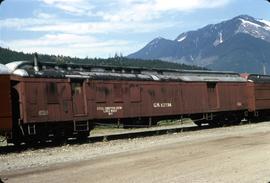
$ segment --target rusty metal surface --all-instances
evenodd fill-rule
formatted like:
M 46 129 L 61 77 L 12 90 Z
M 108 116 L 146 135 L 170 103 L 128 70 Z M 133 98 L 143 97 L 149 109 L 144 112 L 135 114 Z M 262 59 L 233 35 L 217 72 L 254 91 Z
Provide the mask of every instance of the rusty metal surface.
M 217 87 L 218 93 L 218 106 L 219 106 L 218 110 L 223 111 L 243 110 L 248 108 L 247 96 L 246 91 L 246 83 L 218 83 Z
M 248 106 L 248 111 L 250 112 L 254 112 L 259 110 L 263 110 L 270 109 L 270 77 L 269 75 L 251 74 L 244 74 L 240 75 L 244 78 L 245 78 L 248 80 L 247 84 L 246 91 Z
M 255 110 L 270 109 L 270 83 L 254 83 L 252 88 L 249 89 L 251 89 L 253 93 L 253 98 L 252 96 L 253 101 L 249 101 L 253 103 L 253 109 Z
M 69 121 L 71 121 L 73 116 L 72 102 L 71 93 L 71 88 L 70 84 L 68 80 L 54 79 L 41 79 L 25 78 L 20 81 L 18 88 L 20 94 L 21 108 L 21 118 L 25 123 L 44 122 Z
M 0 99 L 1 103 L 0 108 L 0 133 L 3 132 L 11 131 L 12 127 L 12 112 L 10 96 L 10 77 L 7 75 L 0 75 L 0 88 L 1 86 L 0 93 Z
M 147 82 L 123 82 L 123 84 L 118 81 L 90 81 L 87 85 L 87 95 L 89 109 L 88 113 L 96 119 L 105 118 L 145 117 L 190 114 L 223 111 L 234 111 L 247 109 L 247 105 L 246 96 L 244 96 L 246 84 L 244 83 L 217 83 L 214 88 L 209 88 L 207 83 L 189 83 L 169 82 L 165 83 Z M 118 96 L 122 96 L 122 99 L 115 101 L 115 96 L 116 94 L 114 85 L 122 88 L 117 90 L 123 92 Z
M 35 72 L 31 63 L 14 63 L 14 70 L 23 69 L 28 73 L 29 77 L 12 76 L 12 79 L 19 81 L 17 88 L 20 95 L 20 109 L 21 119 L 26 123 L 50 122 L 61 121 L 76 121 L 146 117 L 173 116 L 178 116 L 186 114 L 207 113 L 215 112 L 243 110 L 247 109 L 246 93 L 245 90 L 247 80 L 236 73 L 228 72 L 194 71 L 165 70 L 136 68 L 113 68 L 104 67 L 96 68 L 92 66 L 74 65 L 67 65 L 43 64 L 42 68 L 37 72 Z
M 171 82 L 141 81 L 93 80 L 47 79 L 49 78 L 21 78 L 20 81 L 19 93 L 25 93 L 21 97 L 22 118 L 25 123 L 43 122 L 92 120 L 113 119 L 141 117 L 152 117 L 216 112 L 229 111 L 246 110 L 248 107 L 246 92 L 246 83 L 220 82 L 215 83 L 199 82 Z
M 248 111 L 250 112 L 254 112 L 256 110 L 255 101 L 255 84 L 253 82 L 249 82 L 247 83 L 246 92 L 248 107 Z

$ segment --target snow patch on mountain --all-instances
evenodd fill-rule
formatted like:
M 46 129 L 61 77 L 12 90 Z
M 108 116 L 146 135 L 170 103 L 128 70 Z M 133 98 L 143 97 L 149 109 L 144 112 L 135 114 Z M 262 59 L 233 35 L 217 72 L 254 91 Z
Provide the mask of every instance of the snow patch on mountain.
M 264 28 L 270 31 L 270 21 L 264 20 L 257 20 L 260 21 L 262 23 L 263 23 L 267 26 L 264 26 Z
M 253 45 L 257 45 L 258 49 L 266 50 L 270 41 L 270 21 L 256 19 L 247 15 L 241 15 L 231 19 L 215 24 L 211 24 L 196 30 L 181 33 L 176 39 L 172 40 L 161 38 L 156 38 L 140 50 L 130 55 L 130 58 L 153 59 L 159 59 L 173 62 L 198 65 L 207 67 L 208 66 L 215 69 L 220 68 L 222 69 L 226 67 L 237 68 L 239 70 L 247 70 L 247 68 L 253 71 L 257 64 L 252 66 L 246 65 L 241 66 L 237 64 L 243 64 L 243 60 L 239 57 L 250 58 L 246 55 L 252 55 L 260 62 L 265 58 L 265 60 L 270 58 L 270 53 L 266 52 L 262 56 L 251 46 Z M 251 48 L 250 53 L 247 53 L 246 47 Z M 231 47 L 238 48 L 231 53 Z M 219 60 L 222 60 L 230 65 L 228 66 Z M 231 63 L 235 59 L 237 63 Z M 226 61 L 226 57 L 231 58 Z M 232 57 L 228 56 L 232 54 Z
M 265 20 L 261 19 L 263 20 L 258 20 L 261 22 L 269 26 L 270 28 L 270 21 Z
M 219 36 L 215 41 L 213 44 L 214 46 L 218 46 L 218 45 L 223 43 L 224 42 L 223 37 L 222 31 L 221 33 L 220 31 Z
M 256 38 L 257 38 L 270 42 L 270 27 L 268 24 L 270 24 L 270 22 L 266 25 L 267 21 L 258 20 L 254 19 L 253 20 L 240 18 L 239 19 L 241 22 L 240 26 L 238 28 L 235 33 L 245 33 L 250 35 Z
M 185 40 L 187 36 L 186 35 L 182 37 L 177 40 L 179 42 L 181 42 Z
M 240 18 L 240 19 L 242 22 L 242 26 L 243 26 L 248 29 L 250 29 L 252 27 L 253 29 L 257 28 L 255 29 L 263 29 L 267 31 L 270 31 L 270 21 L 264 20 L 255 20 L 254 22 L 248 21 L 250 20 L 245 20 Z M 259 31 L 255 32 L 258 33 L 258 32 Z M 263 24 L 260 24 L 261 23 Z
M 242 25 L 245 27 L 248 27 L 250 25 L 257 27 L 262 27 L 262 26 L 256 23 L 246 20 L 245 20 L 241 18 L 239 19 L 242 21 Z

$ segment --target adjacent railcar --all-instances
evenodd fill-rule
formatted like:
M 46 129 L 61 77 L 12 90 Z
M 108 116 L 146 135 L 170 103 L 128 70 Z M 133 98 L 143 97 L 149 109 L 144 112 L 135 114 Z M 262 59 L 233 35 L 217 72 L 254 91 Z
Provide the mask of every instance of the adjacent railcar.
M 245 77 L 248 81 L 247 86 L 247 90 L 248 110 L 249 114 L 248 115 L 250 119 L 259 120 L 263 120 L 268 117 L 270 116 L 270 76 L 268 75 L 250 74 L 246 74 L 242 76 Z
M 1 85 L 0 94 L 0 99 L 1 103 L 0 110 L 0 135 L 9 136 L 11 135 L 12 131 L 12 110 L 10 92 L 11 94 L 10 88 L 11 90 L 10 83 L 10 76 L 5 74 L 1 74 L 3 75 L 0 75 L 0 87 Z
M 8 69 L 4 66 L 5 65 L 0 64 L 0 99 L 1 103 L 0 110 L 0 135 L 7 136 L 9 136 L 10 137 L 12 133 L 12 114 L 11 95 L 10 97 L 11 90 L 10 77 Z

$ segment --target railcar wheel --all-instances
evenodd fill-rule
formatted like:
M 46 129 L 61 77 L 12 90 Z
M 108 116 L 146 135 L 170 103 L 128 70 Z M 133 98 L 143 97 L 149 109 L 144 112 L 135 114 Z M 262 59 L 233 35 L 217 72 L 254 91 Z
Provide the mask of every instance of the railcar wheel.
M 18 139 L 15 139 L 11 142 L 15 145 L 13 146 L 20 146 L 22 142 L 22 141 Z
M 61 145 L 66 143 L 66 137 L 61 135 L 56 135 L 53 140 L 54 143 Z
M 220 127 L 224 126 L 224 123 L 220 121 L 212 120 L 214 121 L 209 121 L 208 123 L 210 127 Z
M 239 125 L 241 123 L 241 119 L 234 119 L 231 121 L 231 125 Z
M 152 120 L 152 123 L 150 127 L 154 126 L 158 126 L 157 125 L 159 121 L 157 120 Z
M 53 132 L 53 142 L 55 142 L 55 143 L 60 145 L 65 143 L 67 139 L 66 135 L 66 131 L 62 129 L 55 129 Z
M 37 139 L 37 137 L 33 136 L 29 136 L 25 138 L 25 144 L 30 147 L 37 146 L 39 142 Z
M 88 136 L 89 138 L 90 132 L 91 131 L 82 131 L 84 132 L 79 132 L 77 135 L 77 139 L 80 140 L 87 140 Z

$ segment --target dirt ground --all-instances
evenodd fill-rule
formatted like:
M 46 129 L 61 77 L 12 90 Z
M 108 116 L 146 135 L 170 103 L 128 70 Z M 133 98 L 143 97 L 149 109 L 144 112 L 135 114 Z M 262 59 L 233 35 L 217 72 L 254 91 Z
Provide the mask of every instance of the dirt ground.
M 184 182 L 200 183 L 207 182 L 233 182 L 268 183 L 270 180 L 270 123 L 264 123 L 233 127 L 205 130 L 197 132 L 191 132 L 130 140 L 122 140 L 104 143 L 89 144 L 30 151 L 18 154 L 0 155 L 0 176 L 4 182 L 47 182 L 93 182 L 102 183 L 151 182 L 179 183 Z

